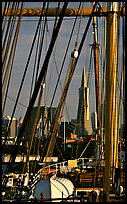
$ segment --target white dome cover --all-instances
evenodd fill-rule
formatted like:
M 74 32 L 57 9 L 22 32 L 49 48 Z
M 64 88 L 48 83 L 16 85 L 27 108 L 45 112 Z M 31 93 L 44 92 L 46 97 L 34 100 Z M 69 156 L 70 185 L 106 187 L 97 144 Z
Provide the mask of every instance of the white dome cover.
M 50 178 L 42 180 L 38 182 L 35 186 L 34 193 L 34 197 L 38 199 L 40 199 L 40 195 L 43 191 L 44 195 L 44 198 L 62 198 L 62 191 L 63 193 L 63 198 L 65 198 L 72 194 L 74 190 L 74 186 L 72 182 L 69 179 L 58 177 L 55 175 L 54 175 L 49 179 Z M 54 200 L 54 202 L 60 202 L 60 200 Z

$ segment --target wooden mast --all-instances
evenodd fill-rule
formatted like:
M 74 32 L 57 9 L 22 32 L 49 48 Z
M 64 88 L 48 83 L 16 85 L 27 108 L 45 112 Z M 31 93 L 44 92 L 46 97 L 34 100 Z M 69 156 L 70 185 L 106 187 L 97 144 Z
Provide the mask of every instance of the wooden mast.
M 97 29 L 96 20 L 96 16 L 94 16 L 93 19 L 93 24 L 94 40 L 93 48 L 94 52 L 94 59 L 95 75 L 95 83 L 96 99 L 96 103 L 97 119 L 97 127 L 99 128 L 101 127 L 100 112 L 100 96 L 99 81 L 99 61 L 98 52 L 98 48 L 99 44 L 97 43 L 98 41 L 97 36 L 98 38 L 97 33 Z
M 107 30 L 106 59 L 106 98 L 105 127 L 105 172 L 104 187 L 104 191 L 107 196 L 107 201 L 109 200 L 110 182 L 110 178 L 112 178 L 112 184 L 114 183 L 115 169 L 118 165 L 117 146 L 118 143 L 117 138 L 117 33 L 118 29 L 117 24 L 117 3 L 115 2 L 110 2 L 106 4 L 108 8 L 107 19 Z

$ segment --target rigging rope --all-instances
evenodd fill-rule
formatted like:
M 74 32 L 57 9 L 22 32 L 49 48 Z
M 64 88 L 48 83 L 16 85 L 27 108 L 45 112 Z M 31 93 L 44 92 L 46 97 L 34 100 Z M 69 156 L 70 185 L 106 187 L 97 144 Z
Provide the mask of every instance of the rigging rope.
M 65 53 L 62 64 L 60 70 L 58 77 L 58 78 L 55 88 L 51 102 L 50 107 L 51 108 L 53 103 L 56 92 L 58 85 L 59 81 L 60 83 L 61 90 L 63 89 L 62 86 L 62 85 L 60 81 L 60 77 L 63 69 L 64 64 L 68 51 L 71 40 L 73 34 L 77 19 L 77 17 L 76 15 L 75 19 L 72 29 L 68 43 Z M 58 71 L 56 62 L 54 52 L 53 55 L 56 67 L 57 72 L 58 74 Z M 69 116 L 68 111 L 66 106 L 65 105 L 68 116 L 69 119 Z M 78 10 L 79 9 L 80 9 L 81 4 L 80 2 Z M 47 139 L 46 143 L 50 142 L 48 140 Z M 49 120 L 46 120 L 46 124 L 48 121 Z M 44 128 L 45 130 L 45 125 Z M 46 144 L 45 147 L 46 149 Z
M 4 100 L 2 114 L 3 116 L 4 112 L 4 111 L 6 103 L 7 96 L 9 88 L 9 87 L 11 76 L 13 65 L 15 55 L 17 42 L 18 40 L 19 32 L 20 28 L 21 20 L 22 15 L 20 14 L 17 26 L 14 37 L 11 50 L 10 52 L 10 56 L 9 57 L 7 66 L 6 71 L 3 82 L 3 86 L 2 90 L 3 94 L 3 102 Z M 24 4 L 22 3 L 20 12 L 22 13 L 22 11 Z M 7 82 L 7 76 L 8 78 L 8 85 Z M 5 91 L 6 88 L 6 93 Z M 9 72 L 10 70 L 10 74 Z M 4 96 L 5 94 L 5 98 Z
M 44 25 L 43 32 L 40 44 L 38 57 L 37 70 L 36 76 L 36 80 L 37 80 L 39 68 L 41 57 L 42 50 L 44 39 L 45 32 L 46 28 L 47 18 L 47 13 L 49 5 L 49 1 L 47 4 L 46 13 Z
M 63 19 L 66 8 L 67 8 L 68 2 L 65 2 L 62 9 L 61 14 L 58 21 L 56 28 L 53 33 L 53 35 L 50 43 L 49 48 L 46 55 L 42 68 L 40 74 L 36 83 L 35 90 L 34 88 L 33 94 L 30 101 L 27 111 L 25 116 L 21 127 L 19 131 L 18 137 L 11 156 L 10 157 L 9 164 L 6 169 L 5 172 L 9 172 L 8 171 L 14 162 L 16 157 L 19 146 L 22 139 L 22 135 L 26 126 L 27 122 L 28 119 L 30 115 L 34 104 L 39 90 L 42 82 L 43 77 L 44 77 L 46 72 L 47 72 L 48 65 L 51 54 L 54 47 L 55 42 L 58 35 L 59 30 Z M 6 178 L 3 182 L 3 186 L 5 186 L 7 181 L 7 179 Z M 41 20 L 41 17 L 40 18 Z M 32 50 L 31 51 L 32 53 Z
M 47 18 L 47 13 L 49 5 L 49 1 L 47 4 L 46 13 L 44 25 L 43 32 L 42 34 L 41 29 L 41 24 L 40 27 L 40 40 L 39 51 L 37 65 L 36 79 L 35 84 L 36 86 L 36 80 L 37 82 L 38 73 L 40 64 L 42 49 L 44 40 L 45 30 L 46 32 Z M 44 86 L 45 78 L 43 81 L 43 84 L 41 85 L 43 89 L 44 89 Z M 33 155 L 35 152 L 35 147 L 36 143 L 34 146 Z M 45 90 L 44 90 L 44 94 L 45 94 Z M 36 142 L 36 137 L 35 140 Z
M 37 75 L 38 69 L 37 72 L 36 70 L 37 56 L 39 48 L 39 42 L 41 34 L 41 28 L 42 30 L 41 25 L 41 23 L 39 27 L 39 32 L 37 42 L 37 46 L 35 56 L 34 62 L 34 66 L 32 67 L 34 67 L 33 72 L 31 83 L 31 87 L 29 101 L 31 99 L 33 86 L 34 86 L 34 75 L 35 77 L 35 83 L 37 79 L 37 77 L 38 73 Z M 36 76 L 35 75 L 35 70 L 36 72 Z
M 15 27 L 16 19 L 15 12 L 13 16 L 14 17 L 10 17 L 14 19 L 13 20 L 9 22 L 10 28 L 9 30 L 7 29 L 6 33 L 8 35 L 8 39 L 6 38 L 5 39 L 4 43 L 6 42 L 6 44 L 5 43 L 4 45 L 3 43 L 2 56 L 2 73 L 4 73 L 6 63 L 10 48 L 11 44 L 11 40 L 13 35 L 14 27 Z M 19 7 L 20 3 L 17 3 L 19 4 L 15 6 L 17 7 L 15 11 L 16 13 L 16 11 Z M 5 46 L 6 45 L 6 49 L 5 48 L 4 50 Z M 13 42 L 12 45 L 13 47 Z M 5 38 L 6 36 L 5 34 Z M 21 13 L 21 10 L 20 11 Z M 14 38 L 13 39 L 14 41 Z
M 90 76 L 92 72 L 91 70 L 92 58 L 93 47 L 91 47 L 90 58 L 89 67 L 87 81 L 87 87 L 90 87 L 90 79 L 91 77 Z
M 93 13 L 96 6 L 96 2 L 93 7 L 93 9 L 90 17 L 89 18 L 88 22 L 86 26 L 86 28 L 83 35 L 78 51 L 74 50 L 71 55 L 71 58 L 70 63 L 68 68 L 67 73 L 65 80 L 64 87 L 60 100 L 55 116 L 52 124 L 50 134 L 49 132 L 50 137 L 50 141 L 49 143 L 47 152 L 45 157 L 44 166 L 42 169 L 41 174 L 42 174 L 46 166 L 49 162 L 47 162 L 47 157 L 49 157 L 51 158 L 53 152 L 56 139 L 56 135 L 58 123 L 58 119 L 60 115 L 60 112 L 64 102 L 67 95 L 67 92 L 73 75 L 76 65 L 84 43 L 86 36 L 87 33 L 91 22 Z M 79 55 L 78 53 L 79 51 Z
M 3 38 L 5 30 L 5 29 L 7 22 L 7 16 L 5 16 L 5 11 L 7 6 L 7 11 L 8 13 L 8 10 L 11 4 L 11 2 L 5 2 L 5 4 L 2 18 L 2 38 Z M 8 4 L 9 5 L 7 5 L 7 4 Z
M 58 78 L 56 84 L 53 95 L 50 105 L 50 108 L 52 106 L 56 92 L 58 86 L 58 82 L 59 83 L 63 68 L 64 64 L 68 51 L 71 41 L 71 39 L 73 34 L 77 19 L 77 15 L 75 18 L 75 19 L 72 29 L 68 43 L 66 48 L 63 60 L 60 70 Z M 61 90 L 62 90 L 62 86 L 60 81 Z M 80 9 L 81 3 L 80 4 L 78 9 Z M 68 117 L 69 119 L 69 115 L 67 110 Z
M 26 108 L 27 108 L 27 106 L 19 102 L 18 103 L 18 104 Z M 9 96 L 6 97 L 13 101 L 14 101 L 16 100 Z
M 2 52 L 4 52 L 5 46 L 7 44 L 7 39 L 9 34 L 10 25 L 11 25 L 11 20 L 13 16 L 12 16 L 12 11 L 11 11 L 11 14 L 7 22 L 9 23 L 7 25 L 5 24 L 4 28 L 6 26 L 6 30 L 4 29 L 5 31 L 4 32 L 7 32 L 2 36 L 3 43 L 2 43 Z M 12 5 L 12 10 L 14 7 L 15 6 L 14 1 Z M 11 4 L 8 7 L 11 6 Z M 5 21 L 6 24 L 6 21 Z M 9 8 L 8 8 L 9 9 Z M 3 21 L 4 22 L 4 21 Z
M 28 67 L 32 53 L 34 46 L 34 45 L 38 31 L 42 16 L 43 15 L 41 15 L 39 19 L 37 27 L 35 33 L 31 47 L 27 61 L 23 75 L 20 85 L 16 100 L 14 106 L 11 118 L 9 125 L 8 130 L 5 136 L 5 141 L 3 145 L 3 149 L 8 136 L 10 127 L 12 122 L 12 119 L 14 116 L 17 105 L 21 91 L 25 78 L 28 68 Z M 42 14 L 43 13 L 43 11 L 44 7 L 42 10 Z M 45 1 L 43 4 L 45 5 Z
M 62 2 L 58 2 L 58 7 L 57 5 L 56 9 L 57 7 L 56 12 L 54 15 L 55 15 L 55 21 L 53 29 L 53 32 L 56 27 L 57 20 L 58 16 L 58 11 L 60 7 L 60 3 Z
M 32 124 L 32 128 L 31 135 L 30 139 L 28 143 L 28 150 L 27 154 L 26 161 L 24 164 L 23 171 L 23 173 L 25 173 L 27 169 L 26 169 L 28 164 L 29 158 L 31 151 L 33 143 L 34 137 L 35 139 L 35 134 L 37 129 L 37 125 L 39 120 L 40 112 L 40 107 L 43 91 L 43 86 L 41 86 L 40 94 L 39 97 L 38 101 L 37 110 L 35 116 L 34 123 Z
M 5 13 L 7 5 L 7 3 L 9 7 L 10 2 L 5 2 L 4 5 L 2 18 L 2 22 L 3 24 L 3 20 L 5 16 Z
M 78 41 L 80 29 L 82 17 L 82 13 L 81 13 L 79 22 L 77 34 L 75 44 L 75 49 L 77 49 Z M 78 10 L 79 8 L 80 10 L 81 4 L 82 3 L 82 7 L 83 7 L 84 2 L 81 2 L 80 3 Z M 79 12 L 79 10 L 77 11 Z

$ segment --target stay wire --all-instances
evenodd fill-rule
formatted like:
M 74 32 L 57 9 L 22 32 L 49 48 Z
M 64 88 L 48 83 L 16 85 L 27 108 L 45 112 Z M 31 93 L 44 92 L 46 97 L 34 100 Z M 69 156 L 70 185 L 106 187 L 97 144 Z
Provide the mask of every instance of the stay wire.
M 9 7 L 10 2 L 4 2 L 4 7 L 3 11 L 4 9 L 2 16 L 2 22 L 3 24 L 3 20 L 5 16 L 5 12 L 8 4 Z
M 10 83 L 11 75 L 13 67 L 14 60 L 16 49 L 16 47 L 18 39 L 20 27 L 21 21 L 21 17 L 22 17 L 20 14 L 19 18 L 15 32 L 13 40 L 12 45 L 10 52 L 10 56 L 9 57 L 7 66 L 6 70 L 7 72 L 5 74 L 4 82 L 2 92 L 3 90 L 3 97 L 4 99 L 3 98 L 4 102 L 3 109 L 2 113 L 4 113 L 5 106 L 8 92 Z M 21 8 L 20 12 L 21 11 L 22 13 L 22 9 L 24 5 L 24 3 L 22 3 Z M 7 77 L 8 79 L 8 85 L 7 82 Z M 5 91 L 6 88 L 6 93 Z M 5 94 L 5 99 L 4 97 Z M 10 74 L 9 72 L 10 70 Z
M 40 27 L 40 32 L 41 34 L 40 37 L 42 36 L 42 38 L 40 38 L 40 40 L 41 42 L 40 43 L 39 52 L 37 66 L 36 79 L 35 84 L 36 86 L 36 83 L 38 75 L 39 68 L 41 57 L 42 50 L 44 39 L 44 35 L 46 30 L 47 20 L 47 13 L 49 5 L 49 2 L 48 2 L 46 10 L 46 13 L 44 25 L 43 33 L 41 33 L 41 28 L 41 24 Z M 41 89 L 43 89 L 43 84 L 45 81 L 45 77 L 47 76 L 44 76 L 43 83 L 42 81 Z M 35 152 L 35 147 L 34 150 Z M 35 139 L 36 141 L 36 138 Z
M 69 65 L 68 70 L 69 70 L 68 72 L 68 76 L 66 78 L 66 82 L 64 86 L 64 87 L 60 100 L 57 110 L 55 114 L 54 119 L 52 124 L 50 134 L 49 132 L 50 137 L 50 141 L 48 147 L 48 148 L 45 159 L 44 166 L 42 170 L 42 173 L 44 169 L 47 163 L 46 164 L 47 157 L 51 157 L 53 152 L 56 139 L 57 124 L 58 119 L 63 103 L 64 102 L 67 95 L 67 93 L 69 86 L 71 80 L 77 63 L 78 59 L 80 55 L 80 53 L 82 49 L 82 47 L 84 43 L 86 36 L 87 33 L 91 22 L 94 10 L 96 6 L 96 2 L 93 7 L 93 9 L 90 17 L 89 18 L 88 23 L 87 23 L 85 31 L 82 38 L 81 42 L 79 46 L 79 54 L 77 58 L 73 57 L 72 58 Z
M 75 46 L 75 50 L 77 48 L 79 36 L 80 29 L 81 25 L 82 15 L 81 13 L 79 21 L 78 29 L 76 37 Z M 84 3 L 84 2 L 80 2 L 79 8 L 80 10 L 81 4 L 82 3 L 82 8 Z M 78 9 L 78 11 L 79 11 L 79 10 Z
M 74 21 L 72 29 L 68 43 L 66 48 L 63 60 L 60 70 L 58 78 L 56 84 L 53 95 L 50 105 L 50 108 L 52 106 L 56 92 L 58 86 L 58 82 L 59 83 L 63 68 L 65 61 L 68 51 L 71 41 L 74 30 L 77 20 L 77 15 L 75 18 L 75 21 Z M 79 8 L 80 10 L 80 5 Z M 62 89 L 62 84 L 61 87 Z M 69 117 L 69 114 L 68 115 Z
M 68 51 L 72 37 L 74 30 L 77 20 L 77 16 L 76 15 L 75 20 L 73 24 L 72 30 L 70 36 L 67 46 L 66 51 L 65 49 L 65 54 L 63 60 L 60 70 L 60 71 L 57 81 L 53 95 L 50 105 L 50 109 L 51 108 L 53 103 L 56 92 L 58 85 L 58 84 L 60 80 L 61 75 L 63 68 L 64 64 Z M 60 84 L 62 90 L 62 86 L 60 82 Z M 46 119 L 46 124 L 48 122 Z M 80 5 L 79 8 L 80 10 Z M 48 144 L 48 139 L 47 142 Z M 80 4 L 81 6 L 81 3 Z M 55 59 L 55 56 L 54 57 Z M 69 114 L 68 115 L 69 117 Z M 46 148 L 46 145 L 45 146 Z
M 7 8 L 7 12 L 11 4 L 10 2 L 5 2 L 4 11 L 3 10 L 2 21 L 2 39 L 5 31 L 5 29 L 7 22 L 7 16 L 5 16 L 5 12 Z
M 38 58 L 37 67 L 36 80 L 37 82 L 39 68 L 41 57 L 42 50 L 44 39 L 45 32 L 46 28 L 47 18 L 47 14 L 49 6 L 49 2 L 47 3 L 46 14 L 44 24 L 43 33 L 42 34 L 42 38 L 40 38 L 41 40 L 39 50 Z M 41 26 L 41 25 L 40 24 L 40 26 Z
M 2 74 L 4 74 L 5 70 L 6 62 L 8 58 L 8 54 L 10 49 L 10 46 L 13 46 L 13 42 L 11 45 L 11 40 L 13 36 L 13 33 L 16 21 L 16 16 L 14 15 L 10 18 L 14 18 L 13 19 L 10 23 L 9 21 L 9 29 L 8 27 L 5 35 L 6 37 L 4 40 L 4 42 L 2 50 Z M 16 5 L 17 8 L 15 9 L 15 13 L 18 8 L 19 6 L 19 3 L 17 3 L 18 5 Z M 7 33 L 7 37 L 6 35 Z M 6 45 L 6 49 L 5 47 Z
M 42 15 L 41 15 L 36 29 L 34 37 L 30 51 L 27 62 L 25 68 L 23 76 L 21 82 L 17 97 L 15 102 L 11 118 L 9 125 L 8 130 L 5 137 L 5 139 L 6 141 L 9 133 L 9 131 L 12 121 L 12 119 L 14 116 L 17 105 L 21 91 L 25 78 L 28 67 L 30 60 L 31 55 L 33 50 L 34 45 L 38 31 L 39 26 L 41 21 Z M 4 149 L 5 144 L 4 142 L 3 147 Z M 45 1 L 43 4 L 45 5 Z M 42 11 L 43 13 L 43 8 Z
M 41 84 L 43 75 L 45 75 L 51 54 L 54 46 L 55 42 L 56 39 L 61 25 L 64 14 L 68 3 L 65 2 L 62 10 L 61 13 L 57 26 L 54 32 L 50 43 L 49 48 L 46 55 L 43 65 L 42 69 L 38 78 L 38 80 L 36 84 L 36 86 L 35 88 L 30 102 L 25 116 L 21 127 L 20 129 L 16 143 L 18 145 L 14 145 L 14 147 L 12 155 L 10 157 L 9 164 L 6 169 L 5 172 L 8 172 L 9 168 L 11 167 L 15 160 L 17 152 L 18 149 L 22 138 L 22 133 L 23 133 L 26 126 L 26 122 L 28 119 L 31 113 L 31 111 L 33 107 L 35 101 Z M 5 185 L 7 181 L 6 182 L 6 178 L 3 182 L 3 185 Z
M 6 23 L 7 22 L 7 25 L 5 23 L 6 26 L 6 29 L 4 29 L 4 33 L 5 32 L 3 36 L 2 37 L 3 42 L 2 45 L 2 53 L 4 51 L 5 45 L 7 42 L 7 38 L 9 34 L 10 24 L 11 26 L 11 21 L 13 21 L 12 16 L 13 18 L 12 11 L 14 8 L 15 4 L 13 1 L 13 5 L 11 2 L 8 7 L 8 10 L 11 5 L 12 5 L 11 13 L 9 17 L 8 21 L 6 21 L 4 22 Z

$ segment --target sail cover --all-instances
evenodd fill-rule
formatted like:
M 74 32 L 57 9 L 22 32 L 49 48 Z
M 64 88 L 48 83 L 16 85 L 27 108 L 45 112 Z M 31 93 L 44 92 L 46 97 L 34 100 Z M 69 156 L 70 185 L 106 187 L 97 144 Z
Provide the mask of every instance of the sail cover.
M 74 190 L 74 186 L 72 182 L 69 179 L 58 177 L 55 175 L 54 175 L 50 178 L 44 179 L 38 182 L 35 186 L 34 193 L 34 197 L 38 199 L 40 199 L 40 195 L 43 191 L 44 195 L 44 199 L 47 198 L 62 198 L 63 195 L 63 198 L 69 197 L 68 196 L 73 194 Z M 54 202 L 59 202 L 62 200 L 54 200 Z

